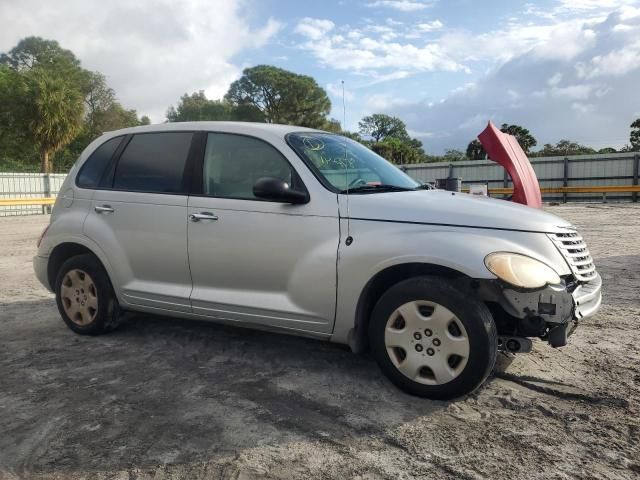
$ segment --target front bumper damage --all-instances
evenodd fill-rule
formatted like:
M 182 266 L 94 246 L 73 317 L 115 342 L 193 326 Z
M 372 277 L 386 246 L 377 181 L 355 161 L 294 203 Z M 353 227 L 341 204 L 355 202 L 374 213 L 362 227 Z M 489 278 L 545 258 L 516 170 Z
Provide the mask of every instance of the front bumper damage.
M 483 300 L 499 304 L 509 318 L 499 323 L 498 327 L 501 334 L 522 337 L 538 337 L 549 342 L 552 347 L 560 347 L 566 345 L 567 339 L 576 329 L 580 321 L 590 317 L 596 313 L 601 303 L 601 295 L 602 279 L 597 274 L 591 281 L 581 283 L 565 281 L 560 285 L 549 285 L 541 289 L 533 290 L 516 289 L 498 280 L 479 282 L 478 292 Z

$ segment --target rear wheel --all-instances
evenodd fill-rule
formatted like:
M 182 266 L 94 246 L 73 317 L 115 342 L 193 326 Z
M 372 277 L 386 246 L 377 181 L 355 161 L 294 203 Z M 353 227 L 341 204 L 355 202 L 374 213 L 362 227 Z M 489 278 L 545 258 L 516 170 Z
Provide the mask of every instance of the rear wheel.
M 449 399 L 472 392 L 483 382 L 491 371 L 495 362 L 497 350 L 497 336 L 495 324 L 489 311 L 483 303 L 459 291 L 443 278 L 423 276 L 406 280 L 391 287 L 380 299 L 374 308 L 369 327 L 370 344 L 375 358 L 385 375 L 397 386 L 410 394 L 433 399 Z
M 120 309 L 108 277 L 102 266 L 94 256 L 89 254 L 85 254 L 72 257 L 65 261 L 58 272 L 55 283 L 56 300 L 60 314 L 68 327 L 76 333 L 92 335 L 101 334 L 114 328 L 118 325 L 120 317 Z

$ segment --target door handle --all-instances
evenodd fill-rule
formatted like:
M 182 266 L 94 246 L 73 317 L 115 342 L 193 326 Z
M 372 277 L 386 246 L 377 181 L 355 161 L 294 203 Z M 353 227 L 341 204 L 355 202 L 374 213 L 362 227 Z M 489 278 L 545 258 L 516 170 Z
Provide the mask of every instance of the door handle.
M 99 213 L 113 213 L 114 211 L 114 209 L 109 205 L 102 205 L 100 206 L 95 206 L 94 208 L 95 212 Z
M 194 222 L 198 222 L 202 220 L 213 221 L 218 220 L 218 216 L 215 215 L 209 212 L 203 212 L 199 213 L 194 213 L 189 215 L 189 219 Z

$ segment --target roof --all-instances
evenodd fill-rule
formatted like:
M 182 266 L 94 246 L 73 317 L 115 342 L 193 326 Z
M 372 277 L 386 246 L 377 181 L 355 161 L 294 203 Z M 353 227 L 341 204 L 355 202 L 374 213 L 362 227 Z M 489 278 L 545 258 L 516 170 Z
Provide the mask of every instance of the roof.
M 283 137 L 288 133 L 304 131 L 313 132 L 320 132 L 319 130 L 289 125 L 249 122 L 206 121 L 199 121 L 197 122 L 175 122 L 132 127 L 110 132 L 110 136 L 117 134 L 122 134 L 152 132 L 167 131 L 200 130 L 205 130 L 236 133 L 254 134 L 260 136 L 265 135 L 272 135 Z

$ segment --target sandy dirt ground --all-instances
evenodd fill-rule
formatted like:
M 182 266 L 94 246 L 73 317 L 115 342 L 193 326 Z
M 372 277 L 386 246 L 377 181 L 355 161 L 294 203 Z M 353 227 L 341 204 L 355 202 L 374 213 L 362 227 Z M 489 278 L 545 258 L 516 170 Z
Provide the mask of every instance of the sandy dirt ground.
M 68 330 L 59 317 L 53 299 L 34 279 L 31 263 L 37 237 L 48 218 L 40 216 L 0 219 L 0 479 L 29 478 L 153 479 L 184 478 L 260 479 L 265 478 L 347 479 L 398 479 L 421 478 L 454 479 L 501 478 L 518 479 L 555 478 L 640 479 L 640 205 L 592 205 L 547 207 L 576 224 L 586 239 L 604 280 L 604 304 L 598 316 L 582 324 L 566 348 L 554 350 L 538 341 L 532 353 L 501 363 L 482 390 L 454 402 L 431 402 L 403 394 L 386 381 L 369 355 L 355 356 L 344 347 L 306 339 L 215 325 L 145 316 L 132 317 L 120 330 L 102 337 L 80 337 Z

